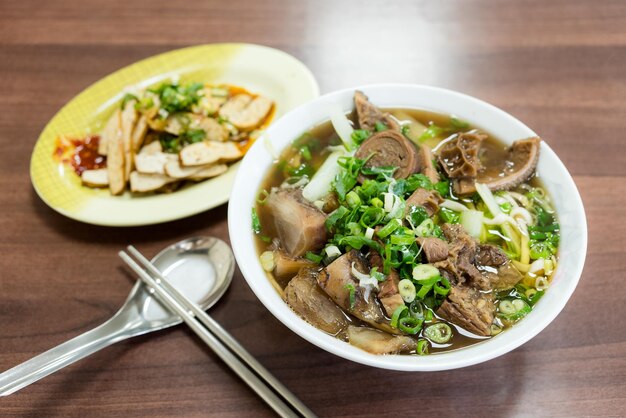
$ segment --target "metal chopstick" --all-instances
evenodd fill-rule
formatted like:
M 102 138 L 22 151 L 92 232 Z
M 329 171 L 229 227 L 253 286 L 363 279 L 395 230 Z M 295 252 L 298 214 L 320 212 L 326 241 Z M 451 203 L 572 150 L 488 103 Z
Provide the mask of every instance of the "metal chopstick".
M 161 284 L 166 290 L 181 302 L 182 305 L 189 307 L 199 321 L 203 323 L 218 339 L 232 351 L 271 387 L 290 404 L 292 408 L 305 417 L 314 417 L 315 414 L 246 350 L 235 339 L 204 311 L 174 288 L 158 269 L 140 252 L 134 246 L 130 245 L 127 248 L 128 252 L 133 255 L 148 272 L 158 279 L 157 283 Z
M 156 296 L 169 308 L 180 316 L 205 342 L 226 363 L 262 398 L 281 416 L 297 416 L 294 411 L 305 417 L 315 417 L 314 413 L 308 408 L 255 359 L 224 329 L 201 309 L 173 287 L 156 267 L 149 262 L 140 252 L 130 245 L 127 250 L 139 260 L 149 272 L 145 270 L 124 252 L 119 253 L 120 257 L 132 268 L 147 285 L 154 289 Z M 269 389 L 268 385 L 276 391 L 276 393 Z M 207 328 L 202 327 L 198 322 L 204 324 Z M 277 392 L 284 400 L 276 396 Z M 258 374 L 252 373 L 250 369 Z

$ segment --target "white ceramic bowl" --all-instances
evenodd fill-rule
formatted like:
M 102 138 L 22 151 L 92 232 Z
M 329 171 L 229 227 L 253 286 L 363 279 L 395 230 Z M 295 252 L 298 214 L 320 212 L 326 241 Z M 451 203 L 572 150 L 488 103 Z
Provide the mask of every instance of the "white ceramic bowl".
M 584 208 L 578 191 L 572 178 L 563 164 L 547 143 L 542 142 L 538 173 L 552 198 L 558 214 L 561 227 L 560 262 L 551 286 L 530 314 L 516 325 L 495 337 L 462 349 L 426 356 L 402 355 L 373 355 L 330 336 L 309 324 L 296 315 L 274 290 L 260 264 L 251 227 L 251 211 L 262 181 L 275 158 L 288 144 L 310 128 L 328 119 L 328 107 L 336 103 L 347 111 L 352 109 L 354 89 L 347 89 L 325 95 L 307 103 L 290 112 L 271 126 L 262 139 L 258 140 L 244 158 L 234 183 L 228 212 L 230 238 L 239 267 L 252 290 L 272 314 L 293 331 L 310 342 L 327 351 L 347 359 L 374 367 L 407 371 L 432 371 L 458 368 L 483 362 L 509 352 L 532 338 L 545 328 L 561 311 L 572 294 L 580 278 L 586 254 L 587 230 Z M 376 105 L 385 108 L 408 108 L 425 109 L 454 115 L 488 131 L 507 143 L 520 139 L 537 135 L 530 128 L 506 112 L 475 98 L 445 89 L 416 85 L 385 84 L 359 87 Z

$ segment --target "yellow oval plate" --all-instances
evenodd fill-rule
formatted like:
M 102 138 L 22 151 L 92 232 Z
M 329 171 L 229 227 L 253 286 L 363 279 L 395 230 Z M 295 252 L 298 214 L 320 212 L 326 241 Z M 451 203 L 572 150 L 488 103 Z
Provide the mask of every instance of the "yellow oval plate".
M 214 84 L 228 84 L 241 86 L 252 92 L 262 94 L 274 100 L 276 105 L 275 120 L 291 109 L 318 96 L 319 88 L 313 75 L 300 61 L 281 51 L 267 47 L 248 44 L 212 44 L 179 49 L 145 59 L 122 69 L 100 80 L 79 94 L 60 110 L 45 127 L 36 144 L 31 158 L 30 171 L 32 184 L 42 200 L 52 208 L 65 216 L 87 223 L 110 226 L 134 226 L 160 223 L 190 216 L 223 204 L 228 200 L 238 165 L 234 164 L 221 176 L 182 188 L 173 193 L 142 196 L 133 196 L 128 192 L 120 196 L 112 196 L 107 189 L 93 189 L 82 186 L 80 180 L 71 167 L 58 161 L 53 157 L 57 136 L 82 137 L 88 134 L 100 132 L 104 123 L 129 88 L 146 87 L 174 78 L 182 81 L 196 81 Z

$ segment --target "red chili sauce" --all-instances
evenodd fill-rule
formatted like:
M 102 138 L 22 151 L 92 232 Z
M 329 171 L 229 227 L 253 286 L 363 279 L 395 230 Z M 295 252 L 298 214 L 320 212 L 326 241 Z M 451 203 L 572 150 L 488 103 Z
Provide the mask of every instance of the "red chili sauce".
M 98 154 L 98 146 L 100 138 L 97 134 L 81 139 L 70 139 L 62 137 L 57 138 L 57 144 L 54 153 L 55 157 L 63 163 L 70 164 L 76 173 L 80 176 L 84 171 L 89 170 L 102 168 L 106 167 L 106 156 Z

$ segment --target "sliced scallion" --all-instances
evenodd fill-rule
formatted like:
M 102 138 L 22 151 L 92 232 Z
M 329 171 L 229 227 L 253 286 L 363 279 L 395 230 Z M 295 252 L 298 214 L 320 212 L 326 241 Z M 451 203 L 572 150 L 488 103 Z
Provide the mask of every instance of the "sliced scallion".
M 427 340 L 423 339 L 422 339 L 417 342 L 416 349 L 416 354 L 421 356 L 430 354 L 429 353 L 429 344 Z
M 401 305 L 395 309 L 392 315 L 390 322 L 391 327 L 396 328 L 398 328 L 398 322 L 400 318 L 407 314 L 408 309 L 406 305 Z
M 400 295 L 405 303 L 410 303 L 414 301 L 416 296 L 416 289 L 414 285 L 411 280 L 407 279 L 399 280 L 398 286 L 398 290 Z
M 399 319 L 398 324 L 398 328 L 403 332 L 408 334 L 413 335 L 417 334 L 421 329 L 423 321 L 421 319 L 415 318 L 411 316 L 406 316 Z
M 425 329 L 424 334 L 428 339 L 436 343 L 441 343 L 439 344 L 447 343 L 451 339 L 452 335 L 452 331 L 451 327 L 447 324 L 443 322 L 439 322 L 429 326 Z
M 412 273 L 413 280 L 414 280 L 423 285 L 425 281 L 429 281 L 441 275 L 440 274 L 439 270 L 435 267 L 429 264 L 418 264 L 413 268 Z

